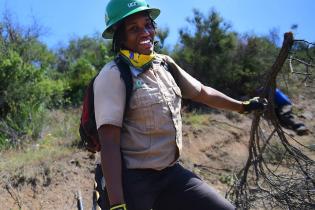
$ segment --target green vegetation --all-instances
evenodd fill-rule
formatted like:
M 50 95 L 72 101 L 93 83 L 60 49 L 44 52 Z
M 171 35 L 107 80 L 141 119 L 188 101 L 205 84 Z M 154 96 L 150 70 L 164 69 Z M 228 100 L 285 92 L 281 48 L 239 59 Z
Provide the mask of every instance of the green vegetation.
M 24 148 L 20 150 L 16 150 L 8 151 L 4 152 L 0 159 L 0 171 L 13 171 L 19 168 L 23 168 L 25 164 L 26 165 L 34 165 L 40 163 L 45 162 L 46 164 L 57 159 L 65 156 L 74 152 L 78 143 L 79 136 L 78 129 L 78 125 L 80 114 L 80 109 L 73 109 L 69 110 L 60 110 L 48 112 L 47 111 L 44 123 L 42 127 L 41 135 L 36 142 L 32 142 L 29 146 Z
M 208 114 L 196 113 L 198 112 L 194 111 L 192 112 L 188 112 L 183 114 L 183 124 L 191 125 L 196 128 L 198 128 L 203 125 L 208 125 L 210 120 Z
M 23 148 L 23 144 L 37 144 L 41 147 L 60 142 L 70 145 L 78 143 L 78 132 L 75 124 L 79 123 L 80 113 L 71 113 L 71 117 L 59 118 L 53 118 L 51 114 L 61 115 L 57 110 L 67 109 L 64 114 L 67 115 L 68 109 L 80 107 L 85 87 L 91 79 L 100 71 L 104 64 L 113 58 L 110 42 L 103 41 L 99 33 L 92 37 L 73 38 L 67 45 L 51 51 L 45 44 L 40 41 L 41 33 L 41 27 L 35 24 L 27 27 L 23 27 L 13 21 L 9 14 L 4 14 L 0 21 L 0 150 L 11 148 Z M 255 91 L 260 87 L 265 73 L 274 61 L 278 48 L 274 41 L 277 34 L 273 33 L 269 36 L 259 36 L 246 34 L 241 35 L 234 31 L 230 25 L 226 23 L 220 15 L 214 10 L 205 15 L 194 9 L 192 18 L 188 19 L 188 26 L 180 31 L 180 41 L 172 51 L 162 46 L 169 33 L 169 28 L 158 29 L 157 38 L 160 42 L 159 52 L 170 54 L 178 64 L 202 82 L 226 93 L 231 96 L 236 97 L 247 95 L 256 95 Z M 186 123 L 196 124 L 208 121 L 203 115 L 196 116 L 188 114 L 184 119 Z M 48 126 L 51 131 L 50 136 L 44 134 Z M 315 49 L 309 49 L 310 53 L 314 53 Z M 301 45 L 297 49 L 305 47 Z
M 13 23 L 7 18 L 0 22 L 0 58 L 0 78 L 1 82 L 0 87 L 0 129 L 1 133 L 0 138 L 0 148 L 19 145 L 22 136 L 28 136 L 32 138 L 37 138 L 41 129 L 42 122 L 44 119 L 46 109 L 53 100 L 61 100 L 65 88 L 63 84 L 60 80 L 49 77 L 48 73 L 55 70 L 53 66 L 55 61 L 53 53 L 47 49 L 47 47 L 38 40 L 37 33 L 30 31 L 25 32 L 17 26 L 15 28 Z
M 64 92 L 64 98 L 69 106 L 77 106 L 81 104 L 85 88 L 89 82 L 97 73 L 112 57 L 110 53 L 110 48 L 107 43 L 103 41 L 100 35 L 91 38 L 87 37 L 80 38 L 71 40 L 68 46 L 64 48 L 63 47 L 58 50 L 55 56 L 57 57 L 56 62 L 56 71 L 59 73 L 55 76 L 58 78 L 63 78 L 64 84 L 66 84 L 67 88 Z
M 219 180 L 220 182 L 225 184 L 229 186 L 232 186 L 235 181 L 234 179 L 234 175 L 230 175 L 222 174 L 219 176 Z
M 206 16 L 202 14 L 198 11 L 194 9 L 194 17 L 187 20 L 191 27 L 180 31 L 181 44 L 179 44 L 173 53 L 173 56 L 180 65 L 203 83 L 211 86 L 236 97 L 242 95 L 251 94 L 255 94 L 255 90 L 261 87 L 265 72 L 272 64 L 275 58 L 277 51 L 276 45 L 272 42 L 270 37 L 258 37 L 254 35 L 246 35 L 241 36 L 232 30 L 230 25 L 225 22 L 216 11 L 212 11 Z

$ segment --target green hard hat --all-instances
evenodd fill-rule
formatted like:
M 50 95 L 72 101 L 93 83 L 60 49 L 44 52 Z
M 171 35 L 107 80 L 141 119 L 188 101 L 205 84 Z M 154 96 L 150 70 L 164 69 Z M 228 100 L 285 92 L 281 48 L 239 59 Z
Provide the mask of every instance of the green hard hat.
M 150 15 L 150 16 L 153 20 L 158 17 L 159 13 L 160 15 L 160 10 L 156 8 L 150 8 L 148 4 L 147 4 L 145 0 L 110 0 L 106 8 L 105 19 L 106 27 L 103 33 L 102 34 L 103 38 L 108 39 L 114 38 L 113 37 L 114 31 L 113 26 L 118 22 L 126 17 L 138 12 L 144 11 L 148 11 Z

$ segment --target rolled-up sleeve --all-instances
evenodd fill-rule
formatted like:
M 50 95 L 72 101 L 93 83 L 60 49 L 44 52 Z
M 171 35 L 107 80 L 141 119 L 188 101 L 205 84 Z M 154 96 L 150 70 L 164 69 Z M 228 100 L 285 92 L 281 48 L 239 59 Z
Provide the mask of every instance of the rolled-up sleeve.
M 116 125 L 114 126 L 122 127 L 125 104 L 126 93 L 125 86 L 123 81 L 120 76 L 120 72 L 114 62 L 111 62 L 104 66 L 104 67 L 96 78 L 94 82 L 94 96 L 95 116 L 97 128 L 99 128 L 105 124 Z
M 167 56 L 166 55 L 166 60 L 168 65 L 170 65 L 172 75 L 174 78 L 177 84 L 181 90 L 183 98 L 190 99 L 192 99 L 198 95 L 201 91 L 202 84 L 197 80 L 190 75 L 175 63 L 175 62 L 171 57 Z

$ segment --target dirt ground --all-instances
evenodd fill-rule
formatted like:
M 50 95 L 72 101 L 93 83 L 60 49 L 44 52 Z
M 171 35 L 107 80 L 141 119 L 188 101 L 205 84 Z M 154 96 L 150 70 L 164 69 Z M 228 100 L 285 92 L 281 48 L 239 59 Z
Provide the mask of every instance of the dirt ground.
M 24 171 L 37 171 L 30 176 L 16 175 L 13 176 L 2 174 L 0 193 L 0 209 L 77 209 L 77 195 L 80 190 L 83 200 L 84 209 L 91 209 L 92 203 L 93 180 L 94 166 L 98 159 L 98 153 L 96 156 L 84 151 L 79 151 L 71 155 L 54 161 L 49 165 L 44 162 L 34 166 L 25 166 L 14 174 L 28 174 Z M 247 135 L 250 125 L 250 119 L 237 113 L 231 121 L 223 114 L 213 114 L 209 116 L 209 122 L 196 127 L 188 125 L 184 125 L 183 134 L 183 152 L 181 160 L 183 164 L 201 176 L 210 184 L 223 194 L 224 194 L 227 188 L 228 178 L 231 173 L 242 165 L 247 156 Z
M 93 188 L 94 166 L 98 158 L 85 151 L 78 151 L 70 155 L 47 163 L 43 162 L 34 166 L 25 166 L 17 171 L 13 174 L 8 174 L 4 171 L 0 172 L 0 210 L 15 209 L 77 209 L 77 197 L 79 190 L 83 200 L 84 209 L 91 209 L 92 194 Z M 250 116 L 223 112 L 219 113 L 209 114 L 207 122 L 197 126 L 189 125 L 184 125 L 183 130 L 183 150 L 181 161 L 184 165 L 198 174 L 206 181 L 224 195 L 232 181 L 233 173 L 242 167 L 248 155 L 247 147 L 251 122 Z M 305 101 L 301 95 L 295 100 L 300 103 L 296 106 L 299 111 L 299 119 L 307 125 L 310 131 L 309 135 L 301 137 L 296 136 L 293 131 L 286 131 L 308 145 L 315 144 L 315 122 L 314 118 L 315 108 L 315 101 L 314 97 L 310 100 Z M 25 176 L 28 171 L 32 171 L 33 176 Z
M 6 210 L 9 209 L 77 209 L 77 196 L 80 191 L 82 196 L 85 209 L 91 209 L 91 202 L 93 186 L 93 176 L 94 170 L 93 166 L 95 162 L 94 158 L 90 156 L 87 152 L 81 151 L 66 157 L 53 161 L 52 164 L 42 163 L 36 166 L 24 166 L 19 175 L 9 176 L 11 175 L 2 175 L 0 193 L 0 209 Z M 33 177 L 27 176 L 25 171 L 34 171 L 32 172 Z M 19 172 L 15 172 L 15 174 L 19 174 Z

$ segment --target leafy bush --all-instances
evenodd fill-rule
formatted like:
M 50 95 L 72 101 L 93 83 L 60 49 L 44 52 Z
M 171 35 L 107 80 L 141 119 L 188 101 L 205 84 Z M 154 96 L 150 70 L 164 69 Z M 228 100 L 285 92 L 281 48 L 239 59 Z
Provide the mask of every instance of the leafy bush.
M 102 37 L 99 35 L 95 37 L 95 38 L 85 37 L 71 40 L 68 46 L 64 48 L 60 48 L 56 54 L 57 58 L 57 70 L 64 79 L 66 84 L 68 88 L 65 92 L 64 98 L 69 101 L 70 105 L 78 106 L 82 103 L 83 95 L 86 87 L 89 82 L 101 69 L 112 57 L 109 52 L 109 48 L 104 41 L 100 38 L 96 38 L 97 37 Z
M 9 19 L 6 18 L 0 24 L 4 26 L 0 28 L 0 82 L 0 129 L 1 133 L 0 138 L 0 148 L 12 145 L 18 145 L 22 136 L 32 137 L 36 138 L 39 134 L 41 130 L 46 108 L 50 104 L 52 103 L 52 99 L 62 99 L 63 93 L 65 88 L 61 80 L 54 80 L 49 78 L 47 72 L 53 69 L 54 57 L 53 53 L 47 50 L 46 46 L 40 42 L 36 36 L 37 33 L 32 33 L 32 30 L 24 30 L 16 25 Z
M 208 15 L 204 15 L 195 9 L 193 18 L 188 19 L 189 27 L 181 30 L 180 35 L 181 44 L 177 45 L 173 53 L 175 60 L 187 71 L 203 83 L 235 97 L 253 94 L 261 85 L 260 81 L 264 78 L 264 74 L 271 66 L 275 58 L 277 52 L 277 48 L 273 42 L 267 37 L 259 37 L 252 35 L 247 35 L 240 37 L 237 33 L 232 31 L 231 25 L 225 22 L 216 11 L 212 10 Z

